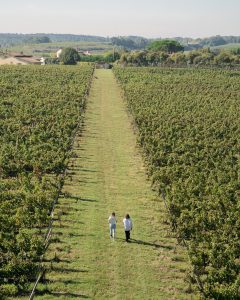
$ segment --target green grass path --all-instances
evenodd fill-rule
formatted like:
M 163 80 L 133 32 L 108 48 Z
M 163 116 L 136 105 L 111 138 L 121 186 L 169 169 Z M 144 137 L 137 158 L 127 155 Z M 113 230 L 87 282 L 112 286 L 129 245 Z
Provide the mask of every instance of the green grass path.
M 74 151 L 77 157 L 72 159 L 64 187 L 65 197 L 60 198 L 55 215 L 60 216 L 61 222 L 57 219 L 54 224 L 53 239 L 46 256 L 46 264 L 49 269 L 46 275 L 47 283 L 39 285 L 39 290 L 45 290 L 36 299 L 165 299 L 196 299 L 185 292 L 187 285 L 184 281 L 187 264 L 185 250 L 176 245 L 176 240 L 170 235 L 163 204 L 151 190 L 141 156 L 136 146 L 136 141 L 119 87 L 111 70 L 96 70 L 89 98 L 82 135 L 77 137 L 74 147 Z M 134 227 L 132 234 L 133 241 L 129 244 L 124 241 L 124 234 L 122 220 L 127 211 L 132 218 Z M 117 228 L 117 238 L 114 242 L 109 237 L 107 218 L 115 210 L 118 221 Z M 56 256 L 59 261 L 49 262 Z

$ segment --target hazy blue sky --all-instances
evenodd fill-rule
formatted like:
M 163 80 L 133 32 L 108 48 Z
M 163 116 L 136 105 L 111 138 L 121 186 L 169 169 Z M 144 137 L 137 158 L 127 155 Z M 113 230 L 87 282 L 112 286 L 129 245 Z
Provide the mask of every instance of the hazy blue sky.
M 85 34 L 108 36 L 119 35 L 140 35 L 148 37 L 167 37 L 182 36 L 201 37 L 215 35 L 240 35 L 240 0 L 85 0 L 20 0 L 0 0 L 0 32 L 29 33 L 43 32 L 48 33 L 62 33 Z

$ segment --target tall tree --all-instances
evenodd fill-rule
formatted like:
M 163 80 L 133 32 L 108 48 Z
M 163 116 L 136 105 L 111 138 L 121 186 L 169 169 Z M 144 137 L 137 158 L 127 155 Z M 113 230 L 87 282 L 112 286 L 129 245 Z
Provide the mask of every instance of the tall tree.
M 79 53 L 75 49 L 71 48 L 64 48 L 59 58 L 60 62 L 65 65 L 75 65 L 80 59 Z
M 183 51 L 184 49 L 184 47 L 178 42 L 174 40 L 170 40 L 164 39 L 166 40 L 158 40 L 153 42 L 149 45 L 148 49 L 154 51 L 161 51 L 169 53 L 173 53 Z

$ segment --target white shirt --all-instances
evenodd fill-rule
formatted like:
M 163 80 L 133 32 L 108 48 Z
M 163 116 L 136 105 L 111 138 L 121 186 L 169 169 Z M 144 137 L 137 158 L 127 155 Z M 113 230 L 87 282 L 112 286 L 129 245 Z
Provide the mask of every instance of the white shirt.
M 129 231 L 132 230 L 132 222 L 130 218 L 128 219 L 124 218 L 123 221 L 125 231 Z
M 116 224 L 116 218 L 115 217 L 111 215 L 108 220 L 108 223 L 112 225 Z

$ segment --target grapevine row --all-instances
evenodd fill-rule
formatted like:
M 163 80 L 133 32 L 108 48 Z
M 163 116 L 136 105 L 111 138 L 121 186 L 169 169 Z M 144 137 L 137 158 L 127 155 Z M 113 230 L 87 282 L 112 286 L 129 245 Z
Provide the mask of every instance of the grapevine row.
M 44 233 L 49 221 L 52 204 L 58 192 L 61 176 L 65 169 L 71 153 L 71 144 L 74 131 L 83 117 L 82 113 L 85 107 L 85 96 L 88 91 L 94 67 L 86 64 L 78 67 L 52 66 L 47 67 L 35 66 L 18 67 L 8 66 L 0 68 L 0 295 L 14 295 L 27 289 L 30 281 L 35 279 L 38 268 L 38 261 L 44 250 Z
M 155 187 L 165 193 L 171 215 L 171 220 L 178 233 L 187 243 L 188 254 L 191 262 L 193 279 L 197 277 L 201 285 L 201 291 L 206 298 L 223 299 L 240 299 L 240 184 L 239 180 L 240 172 L 239 156 L 240 152 L 240 129 L 239 125 L 240 117 L 240 71 L 171 69 L 147 68 L 125 68 L 115 67 L 114 72 L 124 91 L 127 102 L 138 130 L 138 141 L 145 153 L 149 174 Z

